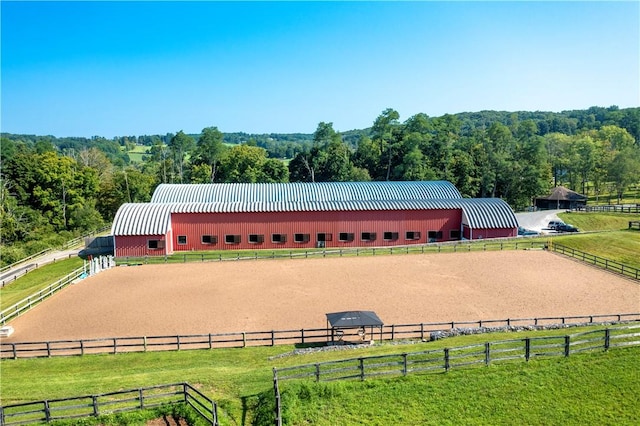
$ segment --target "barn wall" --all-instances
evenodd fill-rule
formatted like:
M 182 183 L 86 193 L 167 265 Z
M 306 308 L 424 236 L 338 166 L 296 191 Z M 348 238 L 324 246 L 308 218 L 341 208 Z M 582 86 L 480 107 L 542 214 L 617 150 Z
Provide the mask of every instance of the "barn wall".
M 436 241 L 447 241 L 452 239 L 450 232 L 460 230 L 461 222 L 461 210 L 430 210 L 426 211 L 300 212 L 240 213 L 173 213 L 171 218 L 173 233 L 173 246 L 175 251 L 237 249 L 317 248 L 318 233 L 332 233 L 332 241 L 325 241 L 325 247 L 346 247 L 387 246 L 424 243 L 428 242 L 428 231 L 441 231 L 443 236 Z M 240 244 L 225 244 L 225 235 L 240 235 Z M 311 234 L 307 243 L 294 243 L 294 236 L 296 234 Z M 406 231 L 420 231 L 420 240 L 405 240 Z M 340 232 L 354 233 L 354 240 L 350 242 L 339 241 Z M 202 244 L 202 235 L 217 236 L 217 244 Z M 265 235 L 262 243 L 249 243 L 249 234 Z M 376 233 L 376 239 L 372 241 L 362 241 L 361 232 Z M 281 243 L 272 242 L 272 234 L 286 234 L 286 242 Z M 383 239 L 385 232 L 398 232 L 398 240 L 387 241 Z M 177 244 L 180 236 L 186 237 L 186 244 Z
M 171 248 L 171 231 L 167 235 L 145 236 L 115 236 L 115 250 L 114 252 L 116 257 L 129 257 L 154 256 L 159 255 L 172 254 L 173 252 Z M 159 240 L 164 242 L 164 247 L 156 249 L 148 249 L 148 240 Z
M 500 228 L 498 229 L 473 229 L 473 234 L 472 236 L 474 240 L 479 239 L 496 238 L 517 237 L 517 228 Z M 465 231 L 465 238 L 469 239 L 468 233 Z

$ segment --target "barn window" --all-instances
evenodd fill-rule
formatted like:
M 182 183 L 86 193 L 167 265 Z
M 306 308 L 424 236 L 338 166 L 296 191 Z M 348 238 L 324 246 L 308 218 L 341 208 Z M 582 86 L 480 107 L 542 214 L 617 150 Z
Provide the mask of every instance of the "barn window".
M 187 244 L 187 236 L 185 235 L 179 235 L 177 238 L 178 243 L 179 245 L 183 245 Z
M 362 232 L 361 235 L 361 240 L 364 241 L 375 241 L 376 239 L 376 233 L 370 232 Z
M 443 233 L 441 232 L 443 231 L 428 231 L 428 242 L 434 242 L 438 240 L 442 240 Z
M 451 230 L 450 233 L 450 239 L 453 240 L 460 240 L 461 236 L 460 230 L 456 229 L 458 230 Z
M 294 242 L 297 243 L 305 243 L 309 242 L 310 238 L 310 234 L 307 234 L 297 233 L 295 234 L 294 235 Z
M 317 233 L 317 241 L 322 242 L 328 241 L 332 241 L 332 234 L 330 233 Z
M 202 244 L 217 244 L 217 236 L 213 235 L 202 235 L 202 240 L 201 238 Z
M 272 242 L 275 243 L 285 243 L 287 239 L 287 235 L 285 234 L 272 234 L 271 239 Z
M 225 243 L 228 244 L 239 244 L 241 240 L 241 236 L 240 235 L 236 235 L 228 234 L 226 235 L 225 236 Z
M 150 249 L 160 249 L 164 248 L 164 241 L 162 240 L 148 240 L 147 243 L 147 247 Z
M 339 233 L 339 241 L 344 242 L 349 242 L 354 241 L 354 234 L 352 233 L 347 233 L 341 232 L 343 233 Z
M 249 243 L 256 244 L 263 243 L 264 241 L 264 235 L 262 234 L 249 234 L 249 240 L 248 238 Z
M 397 240 L 399 236 L 397 232 L 384 232 L 383 237 L 384 240 L 387 241 L 393 241 Z
M 405 238 L 407 240 L 419 240 L 421 237 L 421 233 L 418 231 L 406 231 Z

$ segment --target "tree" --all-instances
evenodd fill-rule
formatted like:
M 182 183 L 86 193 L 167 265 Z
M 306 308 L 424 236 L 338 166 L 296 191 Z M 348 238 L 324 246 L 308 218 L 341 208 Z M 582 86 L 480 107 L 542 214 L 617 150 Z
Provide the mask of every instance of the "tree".
M 381 159 L 385 164 L 380 164 L 384 169 L 384 180 L 389 180 L 391 176 L 392 162 L 394 151 L 397 146 L 398 141 L 396 137 L 399 125 L 398 121 L 399 117 L 399 113 L 391 108 L 386 108 L 376 119 L 373 124 L 371 131 L 374 143 L 378 144 Z
M 283 163 L 282 166 L 275 165 L 274 161 L 280 161 L 273 159 L 267 159 L 266 150 L 259 147 L 244 145 L 237 145 L 226 151 L 224 156 L 220 159 L 219 174 L 220 180 L 224 182 L 239 182 L 246 183 L 269 182 L 279 182 L 286 181 L 286 168 Z
M 632 184 L 640 181 L 640 150 L 629 147 L 617 153 L 609 167 L 609 179 L 613 182 L 619 203 L 620 203 L 625 190 Z
M 173 157 L 175 172 L 177 175 L 177 183 L 184 183 L 184 164 L 186 158 L 195 147 L 195 142 L 192 137 L 188 136 L 181 130 L 172 138 L 169 144 L 169 148 Z
M 204 164 L 208 166 L 210 173 L 208 183 L 214 183 L 216 176 L 219 162 L 224 149 L 223 140 L 223 134 L 219 131 L 217 127 L 209 127 L 202 130 L 202 134 L 198 140 L 194 161 L 194 164 L 200 165 Z

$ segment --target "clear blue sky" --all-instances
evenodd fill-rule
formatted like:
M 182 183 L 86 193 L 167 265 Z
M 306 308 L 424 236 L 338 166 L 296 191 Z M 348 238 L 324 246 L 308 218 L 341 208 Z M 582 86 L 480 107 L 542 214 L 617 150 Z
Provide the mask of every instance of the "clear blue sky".
M 199 133 L 204 127 L 217 126 L 222 132 L 279 133 L 299 132 L 312 133 L 320 121 L 333 122 L 337 131 L 368 127 L 385 108 L 395 108 L 403 121 L 420 111 L 431 116 L 468 111 L 493 110 L 533 110 L 556 111 L 602 106 L 636 107 L 640 105 L 640 2 L 351 2 L 230 2 L 1 2 L 1 130 L 5 132 L 63 136 L 121 136 L 177 132 Z

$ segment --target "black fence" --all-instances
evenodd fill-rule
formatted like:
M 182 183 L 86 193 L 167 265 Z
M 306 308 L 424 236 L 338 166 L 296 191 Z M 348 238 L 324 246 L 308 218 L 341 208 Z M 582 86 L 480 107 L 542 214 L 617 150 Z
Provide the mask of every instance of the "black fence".
M 80 396 L 15 404 L 0 406 L 0 426 L 21 425 L 87 417 L 95 417 L 129 411 L 134 411 L 159 407 L 165 405 L 184 403 L 190 406 L 207 422 L 213 426 L 218 426 L 217 404 L 212 400 L 187 383 L 176 383 L 119 391 L 95 395 Z
M 623 264 L 622 263 L 584 252 L 559 244 L 554 243 L 550 245 L 552 251 L 573 258 L 606 270 L 612 272 L 637 280 L 640 280 L 640 269 Z
M 0 359 L 36 358 L 60 356 L 73 356 L 93 354 L 112 354 L 130 352 L 167 351 L 258 346 L 273 346 L 281 344 L 334 344 L 362 343 L 363 339 L 384 341 L 405 340 L 430 340 L 431 333 L 455 330 L 463 330 L 469 333 L 494 330 L 500 331 L 510 327 L 532 328 L 537 327 L 545 328 L 563 326 L 573 326 L 605 323 L 609 324 L 640 321 L 640 313 L 622 313 L 616 314 L 554 317 L 491 319 L 487 320 L 384 325 L 371 331 L 367 329 L 364 335 L 357 329 L 346 329 L 338 337 L 330 328 L 262 331 L 191 335 L 124 337 L 75 340 L 63 340 L 39 342 L 0 342 Z
M 467 368 L 475 366 L 487 366 L 494 363 L 518 360 L 528 361 L 534 358 L 567 357 L 576 353 L 634 346 L 640 346 L 640 323 L 623 327 L 609 328 L 562 336 L 536 337 L 482 343 L 459 347 L 434 350 L 354 358 L 288 367 L 273 370 L 273 385 L 275 397 L 275 425 L 282 425 L 282 407 L 279 382 L 286 380 L 311 380 L 315 382 L 341 380 L 363 380 L 383 376 L 405 376 L 409 374 L 446 372 L 454 368 Z
M 636 214 L 640 213 L 640 204 L 631 205 L 628 204 L 624 205 L 597 205 L 589 206 L 589 205 L 574 207 L 576 208 L 571 209 L 572 211 L 587 212 L 602 212 L 623 213 L 627 213 Z

